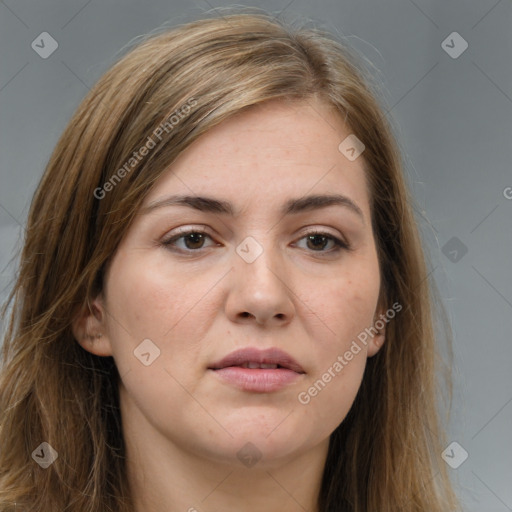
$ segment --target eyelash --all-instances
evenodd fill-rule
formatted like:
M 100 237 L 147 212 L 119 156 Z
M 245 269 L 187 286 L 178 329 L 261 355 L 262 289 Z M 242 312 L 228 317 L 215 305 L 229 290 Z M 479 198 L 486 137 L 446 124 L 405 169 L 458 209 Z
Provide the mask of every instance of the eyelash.
M 322 236 L 334 241 L 335 248 L 328 251 L 316 251 L 312 250 L 313 253 L 326 254 L 336 254 L 342 250 L 351 251 L 352 249 L 351 245 L 343 241 L 329 233 L 318 230 L 313 230 L 306 233 L 298 240 L 301 240 L 310 236 Z M 162 241 L 162 245 L 173 251 L 183 253 L 189 253 L 198 252 L 204 248 L 194 249 L 179 249 L 171 246 L 174 242 L 191 234 L 200 234 L 212 238 L 205 230 L 198 228 L 200 229 L 193 229 L 180 232 L 174 235 L 170 238 Z

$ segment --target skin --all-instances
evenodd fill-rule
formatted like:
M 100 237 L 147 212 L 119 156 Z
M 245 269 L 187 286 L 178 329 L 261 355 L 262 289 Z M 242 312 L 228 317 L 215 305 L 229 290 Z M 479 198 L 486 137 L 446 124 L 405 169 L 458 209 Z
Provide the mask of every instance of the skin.
M 172 194 L 202 195 L 230 201 L 239 214 L 234 217 L 173 205 L 138 214 L 109 265 L 102 294 L 94 300 L 94 311 L 74 322 L 75 337 L 85 349 L 102 356 L 112 355 L 120 372 L 120 401 L 130 483 L 134 491 L 137 510 L 169 511 L 173 510 L 315 511 L 330 434 L 344 419 L 358 392 L 367 359 L 377 352 L 384 341 L 385 331 L 375 337 L 305 406 L 296 398 L 323 375 L 364 329 L 371 326 L 385 308 L 379 306 L 380 275 L 362 156 L 350 162 L 337 147 L 351 133 L 340 117 L 317 99 L 293 103 L 269 102 L 229 118 L 193 143 L 168 169 L 145 200 L 144 207 Z M 243 391 L 221 381 L 207 366 L 240 347 L 260 348 L 279 347 L 296 359 L 306 372 L 297 381 L 269 394 Z M 346 207 L 337 205 L 282 217 L 278 210 L 286 200 L 313 194 L 335 194 L 346 195 L 361 208 L 363 219 Z M 202 240 L 182 238 L 175 242 L 176 251 L 162 243 L 179 229 L 204 228 L 209 235 Z M 147 367 L 133 353 L 143 339 L 151 339 L 161 354 Z M 248 264 L 235 250 L 250 235 L 264 250 L 254 262 Z M 313 228 L 350 243 L 352 250 L 336 249 L 331 239 L 310 242 L 306 236 Z M 253 467 L 246 467 L 236 454 L 249 441 L 261 457 Z M 103 337 L 91 340 L 84 335 L 101 332 Z

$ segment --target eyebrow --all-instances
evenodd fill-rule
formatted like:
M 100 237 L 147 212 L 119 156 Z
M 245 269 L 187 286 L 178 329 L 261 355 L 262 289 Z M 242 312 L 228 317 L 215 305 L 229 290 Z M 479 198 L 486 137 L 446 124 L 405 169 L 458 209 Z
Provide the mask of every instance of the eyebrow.
M 159 208 L 170 206 L 185 206 L 195 209 L 199 211 L 232 216 L 236 216 L 239 212 L 235 210 L 233 206 L 230 202 L 209 197 L 188 195 L 173 195 L 150 203 L 141 209 L 141 214 L 149 213 Z M 343 206 L 359 216 L 364 223 L 364 215 L 360 207 L 352 200 L 348 197 L 340 194 L 330 194 L 328 195 L 311 195 L 295 199 L 291 199 L 285 202 L 280 211 L 283 216 L 296 214 L 332 206 Z

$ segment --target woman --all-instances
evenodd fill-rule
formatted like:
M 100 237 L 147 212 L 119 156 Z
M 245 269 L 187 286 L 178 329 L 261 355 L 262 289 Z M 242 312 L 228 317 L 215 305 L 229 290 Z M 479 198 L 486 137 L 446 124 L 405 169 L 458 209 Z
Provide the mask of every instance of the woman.
M 14 308 L 4 344 L 1 389 L 0 510 L 139 511 L 273 510 L 428 512 L 456 510 L 457 506 L 440 453 L 445 446 L 436 411 L 435 339 L 426 267 L 396 144 L 372 90 L 347 48 L 319 29 L 294 28 L 263 14 L 234 13 L 219 19 L 199 20 L 147 39 L 112 67 L 84 99 L 57 145 L 31 205 L 19 276 L 11 298 Z

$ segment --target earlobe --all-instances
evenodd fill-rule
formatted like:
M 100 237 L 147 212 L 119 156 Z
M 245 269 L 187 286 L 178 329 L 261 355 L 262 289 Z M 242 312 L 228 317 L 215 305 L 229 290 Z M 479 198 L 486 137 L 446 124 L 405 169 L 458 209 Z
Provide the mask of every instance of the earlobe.
M 111 344 L 106 329 L 106 316 L 100 299 L 97 297 L 89 308 L 86 304 L 72 322 L 72 331 L 75 338 L 82 348 L 93 354 L 100 356 L 112 356 Z
M 377 354 L 383 345 L 385 341 L 385 333 L 383 332 L 384 333 L 379 333 L 374 336 L 370 342 L 368 346 L 368 351 L 367 353 L 368 357 L 372 357 Z
M 377 354 L 383 345 L 385 341 L 386 331 L 386 322 L 382 319 L 386 314 L 382 313 L 373 321 L 373 330 L 376 332 L 369 342 L 368 347 L 367 356 L 372 357 Z

